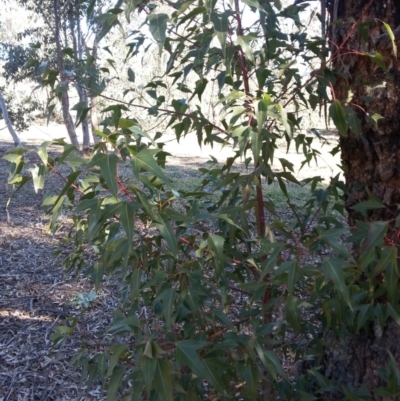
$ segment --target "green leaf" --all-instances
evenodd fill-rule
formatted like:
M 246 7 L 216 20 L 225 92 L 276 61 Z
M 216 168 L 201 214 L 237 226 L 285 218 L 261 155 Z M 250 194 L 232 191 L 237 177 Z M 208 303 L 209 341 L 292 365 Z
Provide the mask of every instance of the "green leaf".
M 127 345 L 115 344 L 114 344 L 107 348 L 107 351 L 112 354 L 111 355 L 110 362 L 106 376 L 107 377 L 109 377 L 113 371 L 115 366 L 117 365 L 119 359 L 122 355 L 127 349 Z
M 219 377 L 215 377 L 215 376 L 197 355 L 196 351 L 205 347 L 209 343 L 200 341 L 199 342 L 187 340 L 188 341 L 183 341 L 177 344 L 176 355 L 176 359 L 181 363 L 185 363 L 193 372 L 195 374 L 201 378 L 208 380 L 212 386 L 222 393 L 224 393 L 224 388 L 221 382 Z
M 129 24 L 131 19 L 130 20 L 131 13 L 133 13 L 137 7 L 141 2 L 141 0 L 124 0 L 125 5 L 125 9 L 124 10 L 125 16 Z
M 294 332 L 296 334 L 300 333 L 302 320 L 301 317 L 302 310 L 302 306 L 301 302 L 298 298 L 291 296 L 290 295 L 287 299 L 285 306 L 286 312 L 286 317 L 289 324 L 291 325 Z
M 99 42 L 114 26 L 119 25 L 120 25 L 120 23 L 118 19 L 118 14 L 109 13 L 105 13 L 96 18 L 100 21 L 101 21 L 101 30 L 96 39 Z
M 287 286 L 289 295 L 293 295 L 296 283 L 297 283 L 298 277 L 299 268 L 297 259 L 292 259 L 294 260 L 289 261 L 288 272 L 288 277 Z
M 114 401 L 118 399 L 117 395 L 119 387 L 122 381 L 123 377 L 125 373 L 125 368 L 119 365 L 114 368 L 112 375 L 110 379 L 109 384 L 107 391 L 107 401 Z
M 207 374 L 207 380 L 211 383 L 218 383 L 216 387 L 221 393 L 225 393 L 225 388 L 224 383 L 222 379 L 222 374 L 225 369 L 226 371 L 226 363 L 221 361 L 216 358 L 204 358 L 203 361 Z
M 330 116 L 339 132 L 339 134 L 345 137 L 347 136 L 347 128 L 346 116 L 343 108 L 339 100 L 335 99 L 330 106 L 329 111 Z
M 395 267 L 397 264 L 397 248 L 395 247 L 390 246 L 386 246 L 382 249 L 380 257 L 377 263 L 374 268 L 374 274 L 375 276 L 379 274 L 385 270 L 388 265 L 393 264 Z
M 348 401 L 358 401 L 369 400 L 373 398 L 371 394 L 368 390 L 363 387 L 359 389 L 350 391 L 343 387 L 342 388 L 344 393 Z
M 261 134 L 255 131 L 251 131 L 251 145 L 254 163 L 256 166 L 258 162 L 259 162 L 261 150 L 262 141 L 261 140 Z
M 368 304 L 364 304 L 357 308 L 358 313 L 357 316 L 357 331 L 364 327 L 364 326 L 373 313 L 373 309 L 372 305 Z
M 251 400 L 257 400 L 258 394 L 258 388 L 260 377 L 259 372 L 258 374 L 258 369 L 251 365 L 250 365 L 245 368 L 244 373 L 244 377 L 246 385 L 246 399 Z
M 158 214 L 154 216 L 154 221 L 152 225 L 158 229 L 165 240 L 168 246 L 168 250 L 176 257 L 178 252 L 177 245 L 177 240 L 173 229 L 166 216 L 162 214 Z
M 207 79 L 203 78 L 199 79 L 201 80 L 196 81 L 195 85 L 195 89 L 189 101 L 197 94 L 200 101 L 201 99 L 201 97 L 207 85 L 208 81 Z
M 339 259 L 335 259 L 326 259 L 323 263 L 323 268 L 324 276 L 326 281 L 331 280 L 334 284 L 337 291 L 341 294 L 348 305 L 352 308 L 350 300 L 348 288 L 345 283 L 345 281 L 343 269 L 345 265 L 344 261 Z
M 284 127 L 286 132 L 290 139 L 291 137 L 292 139 L 292 130 L 290 125 L 288 121 L 287 113 L 285 109 L 281 104 L 277 104 L 276 107 L 279 113 L 281 122 Z
M 137 331 L 135 330 L 141 327 L 141 325 L 139 319 L 134 313 L 132 316 L 116 321 L 107 331 L 116 335 L 123 334 L 132 334 L 132 332 Z
M 59 194 L 51 209 L 50 208 L 49 213 L 53 211 L 54 214 L 54 210 L 57 206 L 59 208 L 63 202 L 59 202 L 61 199 L 76 180 L 81 173 L 81 171 L 75 171 L 70 174 L 66 177 L 67 181 L 65 185 Z
M 140 360 L 140 364 L 143 374 L 148 397 L 150 397 L 150 393 L 152 389 L 153 380 L 155 377 L 155 373 L 157 366 L 157 358 L 151 358 L 145 355 L 143 355 Z M 147 343 L 150 344 L 150 342 Z
M 134 230 L 134 219 L 136 211 L 140 208 L 139 204 L 131 202 L 124 202 L 119 206 L 120 220 L 121 224 L 125 232 L 127 239 L 131 241 L 133 236 Z
M 172 381 L 173 373 L 171 368 L 168 362 L 162 359 L 158 359 L 157 361 L 154 379 L 156 391 L 159 394 L 160 400 L 173 401 L 173 388 Z
M 37 164 L 36 166 L 28 170 L 31 172 L 35 191 L 36 193 L 41 189 L 43 189 L 44 185 L 44 181 L 45 169 L 46 171 L 45 165 L 41 164 L 43 165 L 38 166 Z
M 346 121 L 348 126 L 357 137 L 361 134 L 361 121 L 354 110 L 346 106 L 345 111 L 346 117 Z
M 176 294 L 175 290 L 171 287 L 166 289 L 157 297 L 155 301 L 163 300 L 163 313 L 166 323 L 168 329 L 171 327 L 172 323 L 172 318 L 173 306 L 176 298 Z
M 396 325 L 400 325 L 400 309 L 398 305 L 399 304 L 392 304 L 388 303 L 387 306 L 387 312 L 389 316 L 393 318 L 393 320 L 398 324 Z
M 364 246 L 367 250 L 375 247 L 376 246 L 381 246 L 383 241 L 384 236 L 385 236 L 389 226 L 388 222 L 381 221 L 377 221 L 375 222 L 369 223 L 369 228 L 366 240 Z
M 164 44 L 166 37 L 166 33 L 167 25 L 169 18 L 167 14 L 161 13 L 159 14 L 151 14 L 147 16 L 147 20 L 149 24 L 149 30 L 153 37 L 156 42 L 162 47 Z
M 267 116 L 268 108 L 270 106 L 271 102 L 271 97 L 267 94 L 265 94 L 263 98 L 260 100 L 256 101 L 254 105 L 257 122 L 257 128 L 259 134 L 262 130 Z
M 217 275 L 218 275 L 222 274 L 222 270 L 224 263 L 225 258 L 224 253 L 224 247 L 225 239 L 222 237 L 218 235 L 214 234 L 209 234 L 208 239 L 208 244 L 210 249 L 213 253 L 217 272 L 216 270 Z
M 397 260 L 396 259 L 395 263 L 389 263 L 386 267 L 385 278 L 385 282 L 388 295 L 388 301 L 394 305 L 397 301 L 398 303 L 399 296 L 398 285 L 399 281 L 399 277 L 397 264 Z
M 385 58 L 381 53 L 373 51 L 370 52 L 367 52 L 362 54 L 368 57 L 381 68 L 384 70 L 386 70 Z
M 213 23 L 216 33 L 221 45 L 222 49 L 224 49 L 226 44 L 226 40 L 228 29 L 228 20 L 227 16 L 223 13 L 224 14 L 220 14 L 216 12 L 212 12 L 211 15 L 211 22 Z
M 11 163 L 13 163 L 18 164 L 23 158 L 23 156 L 18 154 L 7 154 L 3 156 L 2 159 L 9 161 Z
M 157 145 L 147 132 L 143 131 L 139 126 L 137 126 L 135 122 L 134 124 L 130 124 L 130 125 L 131 126 L 127 127 L 134 135 L 135 139 L 140 139 L 140 137 L 144 137 L 150 140 L 155 147 Z M 134 152 L 132 147 L 130 151 L 132 151 L 134 155 L 135 154 L 137 153 L 135 150 Z M 157 150 L 157 152 L 159 151 L 161 150 Z
M 38 152 L 37 152 L 39 156 L 45 165 L 47 165 L 48 161 L 48 154 L 47 150 L 48 146 L 52 144 L 52 142 L 50 141 L 45 141 L 47 142 L 43 142 L 38 149 Z
M 92 15 L 95 5 L 97 0 L 90 0 L 90 2 L 86 12 L 86 15 L 87 19 L 90 19 Z
M 118 194 L 117 175 L 117 165 L 121 160 L 114 154 L 108 154 L 98 153 L 94 155 L 94 156 L 88 164 L 88 168 L 96 167 L 100 167 L 101 173 L 105 180 L 109 190 L 116 198 Z
M 286 374 L 283 369 L 280 361 L 278 357 L 274 351 L 264 350 L 263 351 L 262 347 L 257 340 L 255 346 L 257 353 L 261 361 L 265 367 L 274 379 L 278 381 L 278 375 L 286 379 Z
M 145 170 L 149 172 L 157 177 L 165 183 L 171 183 L 171 181 L 164 173 L 161 168 L 157 163 L 154 156 L 162 150 L 159 149 L 144 149 L 135 155 L 131 152 L 133 157 L 134 163 Z M 128 146 L 128 151 L 130 148 Z
M 383 22 L 383 24 L 386 30 L 391 41 L 392 45 L 393 52 L 395 57 L 397 58 L 397 46 L 395 42 L 395 36 L 389 24 Z
M 259 2 L 255 0 L 242 0 L 242 2 L 252 8 L 254 8 L 261 11 L 265 12 L 265 10 Z
M 133 70 L 129 67 L 128 70 L 128 81 L 132 82 L 133 84 L 135 81 L 135 74 Z
M 376 129 L 378 129 L 378 122 L 379 120 L 384 118 L 384 117 L 377 113 L 373 113 L 373 114 L 369 116 L 373 123 Z
M 250 45 L 250 41 L 255 39 L 251 36 L 238 36 L 237 39 L 237 43 L 242 49 L 242 50 L 249 61 L 254 62 L 254 57 L 252 49 Z
M 378 199 L 372 199 L 370 200 L 364 201 L 357 204 L 350 208 L 356 211 L 360 211 L 369 210 L 380 209 L 384 208 L 384 206 L 382 202 Z

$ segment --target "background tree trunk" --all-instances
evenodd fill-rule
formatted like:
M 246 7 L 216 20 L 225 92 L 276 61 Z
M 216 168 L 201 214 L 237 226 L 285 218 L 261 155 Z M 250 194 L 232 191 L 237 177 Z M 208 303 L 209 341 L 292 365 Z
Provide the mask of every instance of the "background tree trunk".
M 70 6 L 71 10 L 70 14 L 70 28 L 73 41 L 74 53 L 77 59 L 81 62 L 83 55 L 82 49 L 83 43 L 80 22 L 80 16 L 79 1 L 74 2 L 76 3 L 71 3 Z M 81 75 L 78 73 L 76 87 L 81 103 L 83 103 L 85 108 L 89 107 L 88 106 L 88 101 L 86 92 L 82 85 Z M 86 117 L 82 120 L 83 144 L 83 149 L 90 147 L 90 138 L 88 118 Z
M 359 135 L 348 129 L 347 136 L 340 136 L 341 155 L 347 191 L 345 203 L 349 218 L 349 224 L 353 226 L 357 220 L 372 221 L 378 220 L 393 221 L 392 232 L 396 230 L 394 224 L 400 202 L 400 137 L 399 133 L 400 121 L 399 105 L 400 97 L 400 71 L 398 61 L 394 55 L 392 44 L 382 22 L 388 23 L 394 31 L 400 24 L 400 2 L 396 0 L 336 0 L 332 2 L 331 19 L 337 18 L 337 23 L 331 24 L 330 39 L 337 41 L 333 46 L 333 66 L 337 80 L 333 86 L 335 98 L 351 108 L 361 122 L 361 131 Z M 324 364 L 325 376 L 341 387 L 356 388 L 363 386 L 370 390 L 387 384 L 378 374 L 378 370 L 388 364 L 390 352 L 400 363 L 400 326 L 393 321 L 389 321 L 383 332 L 372 324 L 368 331 L 343 340 L 327 339 L 330 344 L 338 344 L 327 352 Z M 350 207 L 369 198 L 369 192 L 383 202 L 386 208 L 368 211 L 367 215 L 362 216 Z M 364 53 L 376 51 L 385 57 L 386 71 Z M 338 5 L 336 17 L 334 14 L 334 3 Z M 374 121 L 374 115 L 383 117 L 378 121 Z M 378 395 L 374 395 L 374 400 L 382 400 Z M 397 401 L 400 397 L 390 398 Z
M 94 133 L 95 130 L 99 130 L 100 121 L 99 120 L 98 104 L 98 100 L 97 96 L 93 96 L 92 98 L 91 96 L 91 111 L 90 109 L 91 124 L 93 140 L 94 142 L 98 142 L 99 137 Z M 93 65 L 95 70 L 96 76 L 95 78 L 97 81 L 98 77 L 97 65 L 98 55 L 98 54 L 97 31 L 95 37 L 93 44 L 92 57 L 93 55 L 94 60 Z
M 55 36 L 57 57 L 58 65 L 60 73 L 61 84 L 66 84 L 65 66 L 64 59 L 62 52 L 60 40 L 60 29 L 59 2 L 58 0 L 54 0 L 54 6 L 55 28 Z M 62 110 L 64 123 L 67 129 L 68 134 L 72 144 L 78 147 L 79 145 L 73 120 L 70 114 L 70 109 L 68 92 L 67 92 L 66 87 L 61 96 Z
M 0 107 L 2 114 L 3 118 L 10 133 L 14 142 L 15 147 L 22 147 L 21 141 L 20 140 L 17 134 L 14 129 L 8 114 L 4 98 L 0 91 Z

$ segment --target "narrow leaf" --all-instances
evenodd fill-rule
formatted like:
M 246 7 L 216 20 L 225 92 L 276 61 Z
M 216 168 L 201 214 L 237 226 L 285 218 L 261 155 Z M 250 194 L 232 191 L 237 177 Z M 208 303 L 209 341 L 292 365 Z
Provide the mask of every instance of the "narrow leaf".
M 237 41 L 238 45 L 242 48 L 242 50 L 249 61 L 254 62 L 254 57 L 252 49 L 250 45 L 250 40 L 254 39 L 253 38 L 248 36 L 239 36 L 237 37 Z
M 110 379 L 109 386 L 107 392 L 107 401 L 113 401 L 117 399 L 118 399 L 117 395 L 119 387 L 122 381 L 125 371 L 124 367 L 123 367 L 119 365 L 114 368 L 112 375 Z
M 343 108 L 339 100 L 335 99 L 330 106 L 329 111 L 330 116 L 339 132 L 339 134 L 345 137 L 347 136 L 347 128 L 346 116 Z
M 394 55 L 397 59 L 397 46 L 395 42 L 395 36 L 391 28 L 387 23 L 383 22 L 383 24 L 387 32 L 389 37 L 392 44 L 392 47 Z
M 133 159 L 137 165 L 154 175 L 164 182 L 169 183 L 171 182 L 169 178 L 165 175 L 161 168 L 157 163 L 154 157 L 161 149 L 145 149 L 135 155 L 133 155 Z
M 160 400 L 173 401 L 172 370 L 168 362 L 162 359 L 158 359 L 157 361 L 155 373 L 155 385 L 157 393 L 159 394 Z
M 100 167 L 101 173 L 105 180 L 109 190 L 116 197 L 118 193 L 117 177 L 117 165 L 121 160 L 114 154 L 110 154 L 96 153 L 88 165 L 89 168 L 94 167 Z
M 152 386 L 155 375 L 155 373 L 157 366 L 157 359 L 153 358 L 149 358 L 148 356 L 143 355 L 140 360 L 140 364 L 143 374 L 148 397 L 150 397 L 150 393 L 152 389 Z
M 156 42 L 162 47 L 164 44 L 166 37 L 167 22 L 170 20 L 167 14 L 159 13 L 161 14 L 151 14 L 146 17 L 149 23 L 149 30 L 153 37 Z
M 158 229 L 168 245 L 169 251 L 176 257 L 178 252 L 177 245 L 177 240 L 173 229 L 166 216 L 161 214 L 158 214 L 154 217 L 154 221 L 152 225 Z
M 388 222 L 380 221 L 376 221 L 369 224 L 369 228 L 367 237 L 365 243 L 365 249 L 369 250 L 369 249 L 382 245 L 382 243 L 384 236 L 385 236 L 388 229 L 389 224 Z
M 351 307 L 350 299 L 348 289 L 345 283 L 343 268 L 345 264 L 344 260 L 336 259 L 328 259 L 323 262 L 323 269 L 325 280 L 332 280 L 337 290 L 343 297 L 347 304 Z
M 36 166 L 28 170 L 31 172 L 35 191 L 36 193 L 40 190 L 43 189 L 44 185 L 45 165 L 41 164 L 43 165 L 38 166 L 37 164 Z

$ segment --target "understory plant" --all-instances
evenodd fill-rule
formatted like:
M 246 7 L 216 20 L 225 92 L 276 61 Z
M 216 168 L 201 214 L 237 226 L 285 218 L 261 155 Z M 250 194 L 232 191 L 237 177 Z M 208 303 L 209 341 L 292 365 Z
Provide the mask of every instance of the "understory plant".
M 165 63 L 165 75 L 146 84 L 149 105 L 145 107 L 151 120 L 165 119 L 178 140 L 187 135 L 197 135 L 199 145 L 231 146 L 231 155 L 223 164 L 215 161 L 200 169 L 202 181 L 198 189 L 187 191 L 168 175 L 168 153 L 163 150 L 164 132 L 145 132 L 131 113 L 136 103 L 132 97 L 103 109 L 103 130 L 94 132 L 102 139 L 86 154 L 62 140 L 47 141 L 35 149 L 13 149 L 5 158 L 11 163 L 9 183 L 19 188 L 32 179 L 36 191 L 43 190 L 46 175 L 57 175 L 65 183 L 58 193 L 45 194 L 43 205 L 50 218 L 49 228 L 57 231 L 60 213 L 72 221 L 67 239 L 75 248 L 65 259 L 67 268 L 91 276 L 97 291 L 107 275 L 120 281 L 121 300 L 107 333 L 108 347 L 88 346 L 76 354 L 75 362 L 82 368 L 89 385 L 100 379 L 108 392 L 108 400 L 218 400 L 226 399 L 261 400 L 370 399 L 369 390 L 348 388 L 325 378 L 323 366 L 326 352 L 336 344 L 326 338 L 346 339 L 373 325 L 382 332 L 389 318 L 399 323 L 397 245 L 386 236 L 390 222 L 359 223 L 356 229 L 347 228 L 342 197 L 347 193 L 338 175 L 326 184 L 320 176 L 298 181 L 293 163 L 280 157 L 280 170 L 273 169 L 278 140 L 304 154 L 303 165 L 320 156 L 313 146 L 314 138 L 299 129 L 304 110 L 322 108 L 331 101 L 330 88 L 335 77 L 325 60 L 326 47 L 322 37 L 308 37 L 298 15 L 306 5 L 282 6 L 280 1 L 259 2 L 254 0 L 165 2 L 160 4 L 125 0 L 101 16 L 103 37 L 124 18 L 137 11 L 143 15 L 149 31 L 131 31 L 128 56 L 140 59 L 147 46 L 156 46 Z M 342 135 L 356 126 L 357 116 L 335 99 L 328 112 Z M 78 74 L 88 95 L 101 93 L 102 83 L 94 80 L 89 55 Z M 388 392 L 396 391 L 399 379 L 395 362 L 382 372 L 388 384 Z M 80 322 L 71 321 L 55 330 L 54 343 L 63 343 Z M 287 201 L 277 206 L 268 194 L 268 187 L 277 182 Z M 361 216 L 384 204 L 372 198 L 354 206 Z M 302 202 L 292 200 L 288 185 L 309 188 L 309 196 Z M 57 81 L 58 72 L 44 74 L 55 82 L 46 81 L 59 95 L 69 84 Z M 205 93 L 218 113 L 217 120 L 203 111 Z M 285 34 L 281 22 L 292 21 L 294 30 Z M 219 91 L 214 99 L 207 90 L 216 82 Z M 308 76 L 303 64 L 318 67 Z M 128 70 L 132 83 L 140 70 Z M 77 104 L 78 119 L 88 113 Z M 50 156 L 50 149 L 58 148 L 57 156 Z

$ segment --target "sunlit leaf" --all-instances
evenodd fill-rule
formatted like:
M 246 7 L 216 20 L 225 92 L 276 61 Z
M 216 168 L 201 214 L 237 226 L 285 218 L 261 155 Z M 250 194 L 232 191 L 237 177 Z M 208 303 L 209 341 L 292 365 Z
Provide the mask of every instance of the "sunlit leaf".
M 164 44 L 166 37 L 166 33 L 167 25 L 169 18 L 167 14 L 159 13 L 161 14 L 151 14 L 146 17 L 149 23 L 149 29 L 155 41 L 162 47 Z
M 31 172 L 35 191 L 37 193 L 41 188 L 42 190 L 44 186 L 45 166 L 46 165 L 34 165 L 36 166 L 28 170 Z
M 390 26 L 390 25 L 383 21 L 383 24 L 386 30 L 392 44 L 392 48 L 394 56 L 397 58 L 397 46 L 395 42 L 395 36 Z

